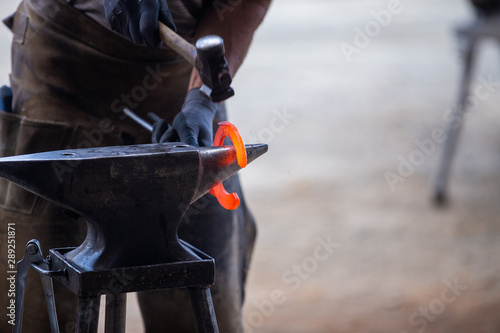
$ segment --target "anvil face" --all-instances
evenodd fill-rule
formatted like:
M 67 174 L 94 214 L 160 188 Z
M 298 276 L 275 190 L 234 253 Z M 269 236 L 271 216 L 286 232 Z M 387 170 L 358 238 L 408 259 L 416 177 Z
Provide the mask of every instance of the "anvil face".
M 236 162 L 236 155 L 233 147 L 214 147 L 198 148 L 175 143 L 66 150 L 0 158 L 0 176 L 12 181 L 38 195 L 82 216 L 88 223 L 87 239 L 75 250 L 67 254 L 67 258 L 83 269 L 89 270 L 154 264 L 195 259 L 177 240 L 177 225 L 190 204 L 209 191 L 212 186 L 228 178 L 240 169 Z M 246 145 L 249 163 L 267 151 L 267 145 Z

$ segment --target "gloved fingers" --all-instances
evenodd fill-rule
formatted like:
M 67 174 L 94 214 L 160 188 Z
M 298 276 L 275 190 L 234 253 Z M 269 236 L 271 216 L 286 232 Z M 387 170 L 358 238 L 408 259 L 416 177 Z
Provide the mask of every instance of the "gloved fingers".
M 201 127 L 200 130 L 198 137 L 198 141 L 200 146 L 205 147 L 213 146 L 213 133 L 211 129 L 211 127 Z
M 159 14 L 157 18 L 157 20 L 165 24 L 166 25 L 175 32 L 177 31 L 175 24 L 174 24 L 172 15 L 168 7 L 167 2 L 166 0 L 159 0 Z
M 158 19 L 157 21 L 158 15 L 159 6 L 160 5 L 156 4 L 154 10 L 155 11 L 147 11 L 142 14 L 139 21 L 139 31 L 141 38 L 141 42 L 146 44 L 149 48 L 158 48 L 161 46 L 160 35 L 159 37 Z
M 144 44 L 143 39 L 138 27 L 139 26 L 136 26 L 134 22 L 128 22 L 127 30 L 125 31 L 128 31 L 128 35 L 126 32 L 125 34 L 130 37 L 130 39 L 134 42 L 140 44 Z
M 152 142 L 155 143 L 160 143 L 161 141 L 162 136 L 167 132 L 170 127 L 168 123 L 164 120 L 158 120 L 160 121 L 156 121 L 153 125 L 152 136 Z
M 161 137 L 159 141 L 159 143 L 172 142 L 176 142 L 180 141 L 177 131 L 172 127 L 170 127 Z
M 180 142 L 182 142 L 189 145 L 197 147 L 199 146 L 196 133 L 190 130 L 186 130 L 188 131 L 184 131 L 178 132 Z
M 120 33 L 124 34 L 125 30 L 123 26 L 126 21 L 124 9 L 122 7 L 121 3 L 118 3 L 111 11 L 110 13 L 106 12 L 106 18 L 110 25 L 111 29 Z
M 197 125 L 192 123 L 192 119 L 188 119 L 185 113 L 181 111 L 180 113 L 176 115 L 174 119 L 172 124 L 173 128 L 175 128 L 179 138 L 180 142 L 186 143 L 186 144 L 198 147 L 198 139 L 197 141 L 199 129 Z

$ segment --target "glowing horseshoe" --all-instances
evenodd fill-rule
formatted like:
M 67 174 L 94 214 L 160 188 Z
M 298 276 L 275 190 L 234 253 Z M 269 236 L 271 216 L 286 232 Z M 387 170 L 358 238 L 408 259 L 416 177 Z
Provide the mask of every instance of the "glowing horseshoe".
M 236 151 L 237 164 L 242 168 L 246 167 L 247 163 L 247 159 L 246 150 L 242 139 L 236 127 L 228 121 L 218 123 L 219 127 L 215 136 L 213 146 L 222 146 L 225 138 L 227 137 L 231 140 Z M 221 206 L 228 210 L 235 210 L 239 205 L 240 201 L 238 195 L 235 193 L 228 193 L 224 188 L 222 183 L 218 183 L 208 192 L 216 197 Z

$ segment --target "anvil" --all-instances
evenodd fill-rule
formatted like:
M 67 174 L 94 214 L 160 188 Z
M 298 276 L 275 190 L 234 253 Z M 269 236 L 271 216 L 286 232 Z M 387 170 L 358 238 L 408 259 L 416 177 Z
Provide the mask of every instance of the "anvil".
M 66 259 L 86 271 L 150 265 L 172 262 L 195 260 L 197 256 L 178 240 L 177 228 L 182 216 L 190 205 L 205 194 L 216 184 L 228 178 L 240 169 L 236 161 L 236 152 L 233 146 L 213 147 L 194 147 L 176 143 L 155 144 L 64 150 L 0 158 L 0 176 L 7 179 L 81 217 L 87 222 L 87 235 L 85 241 L 78 247 L 65 255 Z M 249 163 L 267 151 L 267 145 L 263 144 L 245 145 Z

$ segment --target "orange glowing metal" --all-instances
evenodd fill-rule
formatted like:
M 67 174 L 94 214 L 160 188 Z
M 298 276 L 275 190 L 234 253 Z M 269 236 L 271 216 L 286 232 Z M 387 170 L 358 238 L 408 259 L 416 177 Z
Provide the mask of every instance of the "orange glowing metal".
M 213 146 L 222 146 L 225 138 L 227 137 L 231 140 L 236 151 L 237 164 L 242 168 L 246 167 L 247 163 L 247 159 L 246 150 L 242 139 L 236 127 L 228 121 L 218 123 L 219 127 L 215 136 Z M 235 210 L 239 205 L 240 201 L 238 195 L 235 193 L 228 193 L 224 188 L 222 183 L 218 183 L 208 192 L 216 197 L 221 206 L 228 210 Z
M 229 122 L 225 121 L 218 123 L 219 127 L 216 133 L 214 140 L 213 146 L 222 146 L 225 138 L 229 137 L 233 144 L 236 150 L 237 159 L 238 165 L 242 168 L 246 167 L 247 163 L 247 159 L 246 150 L 242 139 L 240 134 L 235 125 Z

